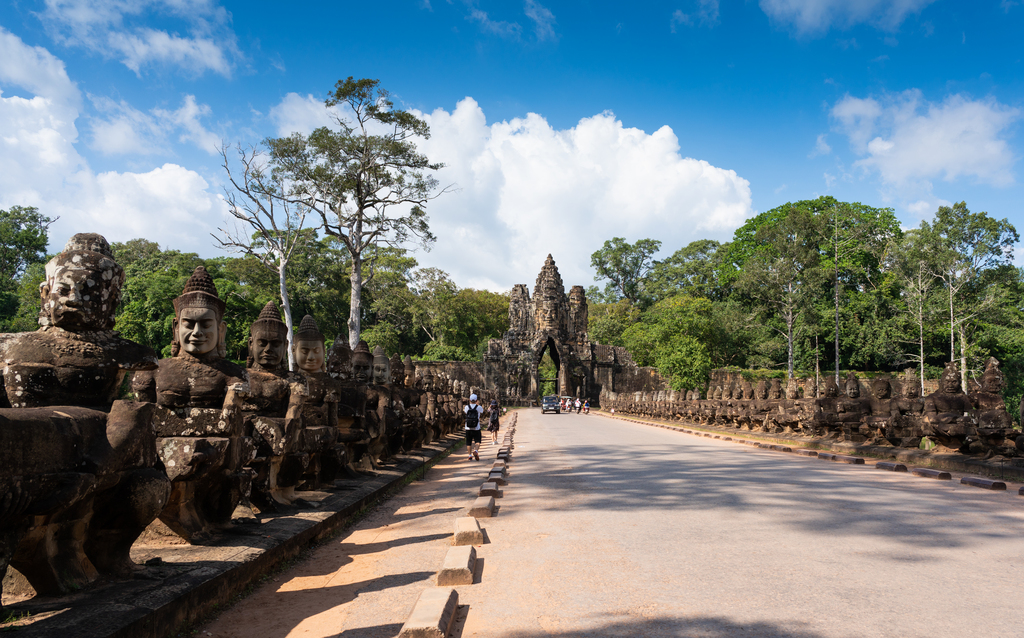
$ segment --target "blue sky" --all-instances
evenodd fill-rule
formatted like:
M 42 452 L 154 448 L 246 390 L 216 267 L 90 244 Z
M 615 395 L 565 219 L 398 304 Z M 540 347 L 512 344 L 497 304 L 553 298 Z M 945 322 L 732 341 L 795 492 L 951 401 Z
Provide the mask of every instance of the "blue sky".
M 220 142 L 245 143 L 326 124 L 321 100 L 339 78 L 378 77 L 402 107 L 418 110 L 430 123 L 434 134 L 421 148 L 448 165 L 437 178 L 457 187 L 428 207 L 438 243 L 418 260 L 448 271 L 460 285 L 502 289 L 533 280 L 547 253 L 554 254 L 567 285 L 593 283 L 588 256 L 610 236 L 661 238 L 666 254 L 702 236 L 726 241 L 745 218 L 791 200 L 823 195 L 894 208 L 905 226 L 914 226 L 943 203 L 966 200 L 970 208 L 1010 219 L 1023 231 L 1020 122 L 1024 114 L 1024 3 L 1006 0 L 959 2 L 944 0 L 688 0 L 642 3 L 455 0 L 306 3 L 219 3 L 213 0 L 13 0 L 0 7 L 0 207 L 26 203 L 61 218 L 51 233 L 56 246 L 74 232 L 101 231 L 113 242 L 143 235 L 167 247 L 219 255 L 209 234 L 224 225 L 224 174 L 214 149 Z

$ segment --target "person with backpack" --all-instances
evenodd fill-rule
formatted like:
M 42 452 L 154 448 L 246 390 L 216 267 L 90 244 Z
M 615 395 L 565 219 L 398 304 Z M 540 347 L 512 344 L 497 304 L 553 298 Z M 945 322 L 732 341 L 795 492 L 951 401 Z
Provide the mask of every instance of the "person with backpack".
M 492 400 L 490 404 L 489 415 L 489 425 L 488 430 L 492 435 L 492 443 L 494 444 L 498 443 L 499 420 L 500 410 L 496 400 Z
M 468 460 L 479 460 L 479 455 L 478 451 L 482 439 L 481 428 L 481 417 L 485 409 L 477 403 L 478 399 L 477 394 L 470 394 L 470 404 L 464 407 L 466 440 L 468 456 Z
M 582 405 L 578 397 L 575 400 L 574 405 L 576 413 L 579 414 L 581 409 Z

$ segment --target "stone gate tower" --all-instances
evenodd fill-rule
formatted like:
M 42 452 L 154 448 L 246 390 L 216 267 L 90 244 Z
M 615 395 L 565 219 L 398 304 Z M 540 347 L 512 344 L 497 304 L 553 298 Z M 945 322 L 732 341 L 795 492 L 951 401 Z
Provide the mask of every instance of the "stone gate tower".
M 624 348 L 594 344 L 588 338 L 588 306 L 584 289 L 578 285 L 571 287 L 568 296 L 554 260 L 549 253 L 536 280 L 532 297 L 526 284 L 518 284 L 511 290 L 509 312 L 509 330 L 502 338 L 490 340 L 484 362 L 486 386 L 514 402 L 536 398 L 540 387 L 539 364 L 544 354 L 548 353 L 558 369 L 556 388 L 558 394 L 589 398 L 595 406 L 601 390 L 622 391 L 625 379 L 620 372 L 637 369 Z

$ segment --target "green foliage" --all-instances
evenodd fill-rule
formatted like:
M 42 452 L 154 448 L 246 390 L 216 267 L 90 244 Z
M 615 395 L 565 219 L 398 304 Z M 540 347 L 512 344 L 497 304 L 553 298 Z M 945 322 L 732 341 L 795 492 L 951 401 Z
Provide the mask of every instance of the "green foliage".
M 538 366 L 538 377 L 542 379 L 539 390 L 540 397 L 556 394 L 556 379 L 558 371 L 549 353 L 545 351 Z
M 648 277 L 653 267 L 652 257 L 661 247 L 661 241 L 650 239 L 641 239 L 633 244 L 627 243 L 624 238 L 616 237 L 605 242 L 603 246 L 592 254 L 591 263 L 597 274 L 595 281 L 608 280 L 604 292 L 604 300 L 611 302 L 621 298 L 634 305 L 645 305 L 648 300 L 647 283 Z
M 638 365 L 653 366 L 669 379 L 676 389 L 697 387 L 706 383 L 712 364 L 709 345 L 712 333 L 712 303 L 707 299 L 678 295 L 658 302 L 642 315 L 641 321 L 632 325 L 623 332 L 622 340 Z
M 599 303 L 589 303 L 588 326 L 588 336 L 595 342 L 608 345 L 625 346 L 622 336 L 626 329 L 638 322 L 641 314 L 640 310 L 624 299 L 616 303 L 605 304 Z
M 0 209 L 0 292 L 13 292 L 18 286 L 18 281 L 31 263 L 45 263 L 45 251 L 48 241 L 48 228 L 55 220 L 42 214 L 34 207 L 13 206 L 8 210 Z

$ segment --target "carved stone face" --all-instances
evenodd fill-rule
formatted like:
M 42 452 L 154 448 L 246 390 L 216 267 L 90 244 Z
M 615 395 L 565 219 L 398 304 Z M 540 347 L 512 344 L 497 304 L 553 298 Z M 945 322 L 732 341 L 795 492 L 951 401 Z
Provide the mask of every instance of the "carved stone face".
M 353 378 L 356 382 L 365 384 L 370 382 L 371 378 L 371 359 L 367 357 L 354 354 L 351 361 Z
M 950 394 L 957 394 L 961 393 L 961 384 L 959 374 L 954 366 L 947 366 L 943 372 L 940 381 L 940 388 L 943 393 Z
M 771 400 L 778 400 L 782 398 L 783 393 L 780 381 L 777 379 L 772 379 L 768 394 L 768 398 Z
M 294 349 L 296 364 L 302 372 L 311 373 L 323 371 L 324 367 L 325 353 L 324 342 L 317 340 L 298 340 L 294 345 Z
M 788 383 L 786 389 L 786 398 L 792 400 L 799 399 L 799 391 L 798 386 L 795 379 L 791 379 Z
M 72 263 L 70 259 L 59 258 L 52 272 L 52 276 L 48 276 L 40 291 L 44 310 L 53 325 L 69 330 L 97 330 L 106 328 L 114 310 L 112 301 L 116 295 L 112 295 L 115 285 L 110 278 L 104 279 L 105 272 L 83 268 L 79 265 Z
M 872 385 L 872 395 L 877 399 L 888 399 L 891 395 L 891 387 L 887 379 L 877 379 Z
M 845 390 L 848 397 L 852 398 L 856 398 L 860 397 L 860 386 L 858 381 L 853 378 L 848 378 L 845 384 Z
M 180 346 L 183 351 L 193 356 L 202 356 L 215 351 L 219 344 L 222 332 L 226 329 L 226 325 L 218 320 L 216 311 L 210 308 L 192 307 L 182 309 L 174 323 L 174 328 Z
M 903 396 L 906 398 L 915 399 L 920 396 L 920 387 L 918 379 L 916 377 L 912 377 L 905 380 L 903 384 Z
M 995 394 L 1001 392 L 1003 385 L 1003 381 L 1001 373 L 997 371 L 995 372 L 986 371 L 982 376 L 981 383 L 982 390 L 987 393 L 991 393 Z
M 262 368 L 266 370 L 275 370 L 282 366 L 287 352 L 287 337 L 279 331 L 269 327 L 255 327 L 249 339 L 249 347 L 254 361 Z
M 826 380 L 824 391 L 824 396 L 827 398 L 834 398 L 838 397 L 839 393 L 839 389 L 834 379 L 830 375 Z

